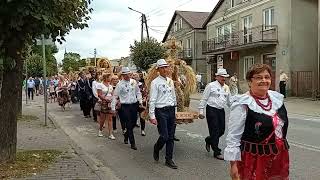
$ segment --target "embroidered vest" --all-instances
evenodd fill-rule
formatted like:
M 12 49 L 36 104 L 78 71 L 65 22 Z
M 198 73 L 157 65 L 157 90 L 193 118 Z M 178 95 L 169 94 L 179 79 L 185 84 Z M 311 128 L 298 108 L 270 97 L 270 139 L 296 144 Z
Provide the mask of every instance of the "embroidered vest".
M 278 148 L 275 143 L 276 139 L 274 131 L 273 122 L 273 118 L 267 115 L 255 112 L 248 108 L 248 111 L 246 119 L 244 132 L 241 139 L 242 140 L 241 145 L 241 150 L 255 154 L 263 155 L 276 154 L 278 153 Z M 283 137 L 282 138 L 286 149 L 290 148 L 286 140 L 287 129 L 288 127 L 288 121 L 287 112 L 284 105 L 277 111 L 279 117 L 280 117 L 284 124 L 282 128 L 282 133 Z M 267 138 L 268 142 L 264 142 Z

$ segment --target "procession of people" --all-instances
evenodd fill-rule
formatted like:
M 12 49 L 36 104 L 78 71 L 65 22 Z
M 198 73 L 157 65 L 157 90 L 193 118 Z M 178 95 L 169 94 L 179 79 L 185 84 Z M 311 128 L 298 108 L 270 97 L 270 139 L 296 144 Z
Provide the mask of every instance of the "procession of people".
M 215 74 L 215 80 L 206 86 L 199 104 L 199 118 L 207 121 L 209 135 L 204 140 L 205 148 L 207 152 L 213 151 L 213 157 L 219 160 L 230 161 L 230 175 L 233 180 L 262 180 L 274 179 L 285 180 L 289 179 L 289 146 L 286 138 L 288 126 L 288 117 L 284 102 L 285 95 L 270 90 L 271 80 L 271 70 L 269 66 L 264 64 L 254 64 L 247 73 L 246 78 L 250 90 L 243 94 L 238 94 L 237 75 L 235 74 L 230 78 L 226 69 L 219 68 Z M 174 161 L 174 147 L 176 123 L 177 99 L 176 84 L 170 75 L 170 66 L 165 59 L 159 59 L 155 64 L 158 76 L 153 79 L 149 88 L 145 83 L 145 77 L 142 72 L 134 73 L 127 67 L 122 67 L 119 74 L 107 72 L 98 72 L 94 69 L 87 71 L 80 72 L 77 77 L 69 77 L 65 74 L 52 77 L 47 82 L 50 102 L 57 102 L 65 111 L 65 105 L 80 102 L 80 107 L 85 118 L 91 118 L 98 123 L 97 136 L 102 138 L 106 134 L 109 140 L 116 140 L 114 134 L 117 130 L 117 120 L 121 126 L 124 144 L 130 144 L 131 149 L 137 150 L 135 137 L 133 129 L 137 126 L 139 118 L 141 126 L 141 135 L 146 137 L 145 128 L 145 120 L 157 126 L 159 137 L 155 142 L 153 152 L 154 161 L 160 161 L 159 153 L 166 145 L 165 165 L 173 169 L 179 168 Z M 33 79 L 29 78 L 25 83 L 29 98 L 33 98 L 33 91 L 37 85 Z M 220 139 L 225 133 L 226 122 L 228 126 L 226 141 L 227 147 L 223 150 L 219 146 Z M 225 109 L 230 109 L 230 114 L 226 115 Z M 281 92 L 284 84 L 280 82 Z M 229 81 L 229 86 L 225 84 Z

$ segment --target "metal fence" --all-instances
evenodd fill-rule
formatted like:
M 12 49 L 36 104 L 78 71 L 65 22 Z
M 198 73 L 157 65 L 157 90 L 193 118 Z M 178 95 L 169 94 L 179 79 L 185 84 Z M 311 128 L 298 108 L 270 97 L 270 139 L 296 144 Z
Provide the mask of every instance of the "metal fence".
M 204 53 L 208 53 L 225 49 L 238 47 L 239 46 L 247 45 L 262 42 L 268 42 L 273 43 L 278 41 L 278 27 L 275 25 L 271 26 L 267 26 L 262 25 L 251 28 L 250 28 L 243 30 L 234 32 L 230 34 L 220 36 L 207 41 L 203 41 L 202 44 L 202 52 Z

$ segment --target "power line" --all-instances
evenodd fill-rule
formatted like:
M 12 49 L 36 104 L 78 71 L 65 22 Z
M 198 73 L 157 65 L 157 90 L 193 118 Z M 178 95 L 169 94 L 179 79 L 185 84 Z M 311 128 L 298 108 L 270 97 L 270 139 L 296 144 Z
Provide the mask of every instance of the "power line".
M 164 9 L 160 9 L 156 11 L 155 12 L 148 15 L 147 17 L 150 17 L 152 15 L 153 16 L 157 16 L 161 15 L 166 11 L 171 11 L 172 8 L 162 8 Z M 189 3 L 193 1 L 194 0 L 189 0 L 173 8 L 176 9 Z
M 163 9 L 162 10 L 167 8 L 167 5 L 166 7 L 162 7 L 162 8 L 157 7 L 146 13 L 147 16 L 148 14 L 148 16 L 156 11 L 156 10 L 159 11 L 159 9 Z M 184 0 L 180 0 L 178 3 L 182 2 Z

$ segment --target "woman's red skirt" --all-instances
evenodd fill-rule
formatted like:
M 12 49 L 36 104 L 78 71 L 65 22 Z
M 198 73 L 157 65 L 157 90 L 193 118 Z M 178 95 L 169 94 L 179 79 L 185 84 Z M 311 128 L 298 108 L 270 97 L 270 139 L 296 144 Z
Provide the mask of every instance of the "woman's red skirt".
M 279 148 L 280 151 L 276 154 L 265 155 L 251 154 L 253 153 L 243 151 L 241 155 L 242 161 L 238 161 L 237 164 L 238 170 L 240 177 L 241 180 L 289 180 L 289 154 L 287 149 L 283 148 Z

